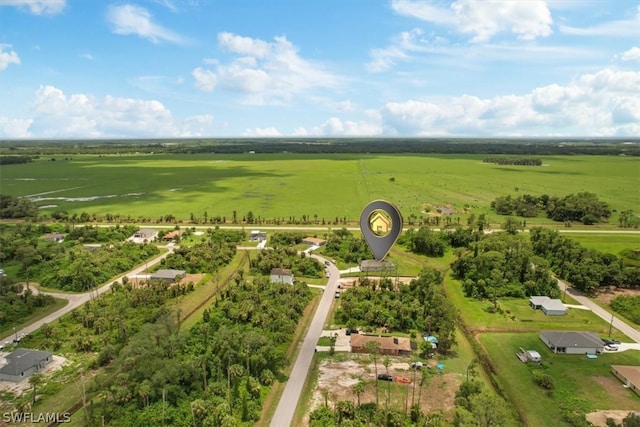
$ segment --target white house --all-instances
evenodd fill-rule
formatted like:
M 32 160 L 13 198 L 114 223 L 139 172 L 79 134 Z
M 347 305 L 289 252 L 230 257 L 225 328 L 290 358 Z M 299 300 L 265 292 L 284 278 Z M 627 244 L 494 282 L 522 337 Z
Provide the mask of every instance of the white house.
M 598 335 L 592 332 L 576 331 L 558 331 L 544 330 L 540 332 L 540 338 L 554 353 L 561 354 L 599 354 L 603 352 L 604 344 Z
M 294 277 L 291 270 L 282 268 L 272 268 L 270 275 L 270 281 L 273 283 L 280 283 L 293 285 Z
M 539 309 L 547 315 L 564 315 L 567 313 L 567 309 L 560 299 L 552 299 L 546 296 L 531 296 L 529 300 L 530 304 L 533 309 Z

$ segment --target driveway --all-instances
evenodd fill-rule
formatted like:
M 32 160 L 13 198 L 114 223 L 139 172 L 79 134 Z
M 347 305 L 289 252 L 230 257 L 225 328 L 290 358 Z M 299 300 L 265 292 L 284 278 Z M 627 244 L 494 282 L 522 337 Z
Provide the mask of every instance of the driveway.
M 562 292 L 565 292 L 584 306 L 588 308 L 601 318 L 608 323 L 612 323 L 613 327 L 614 327 L 629 337 L 633 341 L 638 344 L 640 344 L 640 331 L 631 326 L 615 316 L 615 315 L 595 303 L 578 291 L 572 288 L 565 282 L 556 278 L 558 282 L 559 287 Z

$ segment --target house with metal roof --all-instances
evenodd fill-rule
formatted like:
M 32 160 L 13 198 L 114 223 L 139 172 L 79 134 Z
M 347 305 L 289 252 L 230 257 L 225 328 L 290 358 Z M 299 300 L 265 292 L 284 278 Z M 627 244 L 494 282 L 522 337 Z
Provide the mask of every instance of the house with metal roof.
M 546 296 L 531 296 L 529 300 L 530 304 L 533 309 L 539 309 L 547 315 L 564 315 L 567 313 L 567 309 L 560 299 L 552 299 Z
M 177 282 L 182 279 L 186 275 L 186 271 L 182 270 L 166 269 L 161 269 L 150 275 L 150 280 L 155 281 L 161 281 L 171 283 Z
M 394 356 L 410 356 L 412 348 L 410 339 L 405 337 L 379 336 L 374 336 L 358 334 L 351 334 L 350 338 L 351 352 L 354 353 L 367 353 L 367 343 L 372 342 L 378 342 L 378 350 L 380 354 Z
M 604 347 L 604 343 L 596 333 L 580 331 L 560 331 L 544 330 L 540 332 L 540 338 L 554 353 L 561 354 L 599 354 L 603 352 Z
M 20 348 L 15 350 L 11 353 L 5 356 L 6 364 L 0 368 L 0 380 L 15 382 L 19 382 L 27 378 L 34 373 L 44 369 L 53 359 L 53 355 L 51 352 Z

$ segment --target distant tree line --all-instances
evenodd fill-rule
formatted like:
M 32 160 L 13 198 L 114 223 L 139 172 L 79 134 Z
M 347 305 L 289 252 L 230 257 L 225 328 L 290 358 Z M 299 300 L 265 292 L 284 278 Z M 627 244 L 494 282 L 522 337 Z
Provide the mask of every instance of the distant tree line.
M 586 225 L 607 221 L 612 213 L 608 204 L 599 200 L 597 194 L 586 192 L 582 192 L 561 197 L 544 195 L 536 196 L 525 194 L 514 197 L 510 195 L 498 197 L 491 204 L 491 208 L 501 215 L 517 215 L 521 217 L 536 217 L 542 210 L 550 220 L 566 222 L 579 221 Z
M 507 155 L 518 156 L 547 155 L 640 155 L 640 146 L 638 139 L 630 138 L 626 141 L 607 139 L 547 139 L 525 138 L 518 139 L 456 138 L 263 138 L 243 138 L 241 139 L 173 139 L 112 141 L 108 140 L 70 141 L 3 141 L 4 147 L 0 147 L 0 154 L 12 154 L 18 147 L 23 155 L 100 154 L 119 154 L 142 153 L 146 154 L 179 153 L 183 154 L 218 153 L 236 154 L 245 153 L 298 153 L 302 154 L 329 153 L 431 153 Z M 623 142 L 635 142 L 635 144 L 623 144 Z
M 32 162 L 33 158 L 30 156 L 0 156 L 0 165 L 22 164 Z
M 585 248 L 576 241 L 564 236 L 560 235 L 558 231 L 545 228 L 538 227 L 530 229 L 530 238 L 533 250 L 537 256 L 545 258 L 549 263 L 552 270 L 560 277 L 570 282 L 575 288 L 585 292 L 592 292 L 603 286 L 613 286 L 635 288 L 640 287 L 640 267 L 636 262 L 630 261 L 616 255 Z
M 542 160 L 538 158 L 524 158 L 502 157 L 490 157 L 483 160 L 484 163 L 489 163 L 501 165 L 508 165 L 531 166 L 542 166 Z

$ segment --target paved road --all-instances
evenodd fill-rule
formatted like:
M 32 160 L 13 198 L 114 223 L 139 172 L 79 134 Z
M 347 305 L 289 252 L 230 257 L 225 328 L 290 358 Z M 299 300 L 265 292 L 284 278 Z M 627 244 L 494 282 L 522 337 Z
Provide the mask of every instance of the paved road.
M 285 427 L 291 425 L 293 418 L 315 351 L 317 342 L 323 330 L 323 328 L 336 292 L 339 279 L 339 270 L 333 263 L 329 267 L 330 277 L 320 302 L 317 308 L 299 353 L 289 377 L 282 395 L 270 424 L 273 427 Z M 312 257 L 324 263 L 325 259 L 312 254 Z
M 621 320 L 611 313 L 595 303 L 573 288 L 569 287 L 567 283 L 557 278 L 559 287 L 562 292 L 566 291 L 566 292 L 583 305 L 588 308 L 608 323 L 612 322 L 613 327 L 619 330 L 626 335 L 636 343 L 640 344 L 640 331 Z
M 68 304 L 59 310 L 39 320 L 20 330 L 15 331 L 15 335 L 19 336 L 28 334 L 40 328 L 45 323 L 50 323 L 54 321 L 90 300 L 98 295 L 102 294 L 110 289 L 113 282 L 121 282 L 123 277 L 127 276 L 131 277 L 139 274 L 147 268 L 156 264 L 173 252 L 174 246 L 169 244 L 166 248 L 170 249 L 165 253 L 137 267 L 133 270 L 120 276 L 97 289 L 89 292 L 76 294 L 56 293 L 42 292 L 45 294 L 59 298 L 68 300 Z M 12 338 L 9 335 L 7 339 Z

